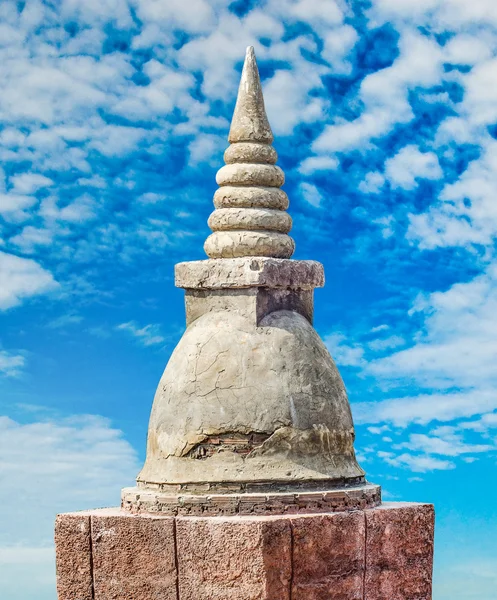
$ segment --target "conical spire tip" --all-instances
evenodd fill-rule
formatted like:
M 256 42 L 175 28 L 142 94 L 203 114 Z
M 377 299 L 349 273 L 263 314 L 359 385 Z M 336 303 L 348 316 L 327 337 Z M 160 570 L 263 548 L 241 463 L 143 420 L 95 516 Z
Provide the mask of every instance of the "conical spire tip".
M 266 114 L 258 67 L 253 46 L 247 46 L 237 99 L 228 139 L 230 143 L 245 142 L 257 142 L 265 144 L 272 144 L 273 136 Z

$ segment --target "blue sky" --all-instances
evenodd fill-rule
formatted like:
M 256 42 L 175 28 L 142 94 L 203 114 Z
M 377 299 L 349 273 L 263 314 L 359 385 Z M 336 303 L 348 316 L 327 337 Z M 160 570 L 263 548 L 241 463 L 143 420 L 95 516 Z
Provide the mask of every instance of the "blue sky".
M 497 439 L 497 267 L 494 260 L 497 225 L 497 3 L 493 0 L 372 0 L 366 1 L 274 0 L 224 3 L 217 0 L 90 0 L 2 1 L 0 8 L 0 308 L 0 596 L 8 600 L 55 600 L 52 529 L 55 512 L 118 504 L 120 488 L 132 484 L 144 458 L 146 429 L 154 391 L 169 355 L 184 330 L 183 292 L 173 287 L 173 263 L 202 258 L 209 216 L 246 45 L 255 45 L 280 166 L 286 171 L 297 258 L 319 259 L 325 264 L 327 286 L 316 292 L 316 326 L 338 364 L 345 379 L 357 427 L 357 452 L 370 480 L 383 485 L 385 499 L 435 502 L 437 527 L 434 600 L 494 600 L 497 581 L 496 443 Z

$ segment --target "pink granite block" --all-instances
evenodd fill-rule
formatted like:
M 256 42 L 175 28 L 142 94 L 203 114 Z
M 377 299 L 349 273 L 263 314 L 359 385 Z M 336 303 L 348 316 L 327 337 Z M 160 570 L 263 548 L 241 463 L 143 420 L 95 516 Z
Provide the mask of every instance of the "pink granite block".
M 365 559 L 365 520 L 363 511 L 296 517 L 291 519 L 293 534 L 293 574 L 292 599 L 297 600 L 363 600 L 364 563 Z
M 90 522 L 90 517 L 86 514 L 73 513 L 57 515 L 55 527 L 56 562 L 57 592 L 59 600 L 94 600 L 93 591 L 91 557 Z
M 174 519 L 170 517 L 152 516 L 144 515 L 136 516 L 117 509 L 106 509 L 91 512 L 93 560 L 94 600 L 177 600 L 177 588 Z
M 168 517 L 146 514 L 135 515 L 116 509 L 59 515 L 56 524 L 57 588 L 60 600 L 431 600 L 431 588 L 434 524 L 434 511 L 431 505 L 397 503 L 360 511 L 305 515 L 206 517 Z
M 418 504 L 387 503 L 377 508 L 365 511 L 367 532 L 366 557 L 365 600 L 431 600 L 432 594 L 433 543 L 434 535 L 434 510 L 432 505 Z
M 211 517 L 202 518 L 188 517 L 179 517 L 176 524 L 179 585 L 180 600 L 290 600 L 291 564 L 291 530 L 288 518 L 258 517 L 229 517 L 225 518 Z

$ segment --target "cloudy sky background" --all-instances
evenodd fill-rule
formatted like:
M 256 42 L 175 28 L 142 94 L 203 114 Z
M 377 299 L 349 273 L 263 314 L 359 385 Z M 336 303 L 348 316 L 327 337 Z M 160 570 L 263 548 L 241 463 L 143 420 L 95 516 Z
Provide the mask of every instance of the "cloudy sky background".
M 183 295 L 173 284 L 173 266 L 176 261 L 202 258 L 217 169 L 221 163 L 246 45 L 255 45 L 280 164 L 286 171 L 298 258 L 317 258 L 325 264 L 328 285 L 316 293 L 316 326 L 343 372 L 357 426 L 357 450 L 370 479 L 383 485 L 386 499 L 435 502 L 438 517 L 434 600 L 494 600 L 497 581 L 496 443 L 497 439 L 497 268 L 494 257 L 497 226 L 497 4 L 494 0 L 244 1 L 168 0 L 3 0 L 0 4 L 0 359 L 0 594 L 6 600 L 55 600 L 52 529 L 55 512 L 118 504 L 120 487 L 131 484 L 144 458 L 146 428 L 154 391 L 169 355 L 184 329 Z

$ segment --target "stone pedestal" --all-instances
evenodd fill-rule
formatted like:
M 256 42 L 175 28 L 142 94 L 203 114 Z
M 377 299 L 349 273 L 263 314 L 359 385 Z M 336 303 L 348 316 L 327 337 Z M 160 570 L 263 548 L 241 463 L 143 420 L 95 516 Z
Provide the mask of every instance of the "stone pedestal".
M 433 506 L 425 504 L 385 503 L 375 508 L 345 512 L 275 516 L 190 517 L 135 514 L 115 508 L 59 515 L 56 522 L 57 586 L 58 600 L 431 600 L 431 586 L 434 524 Z

